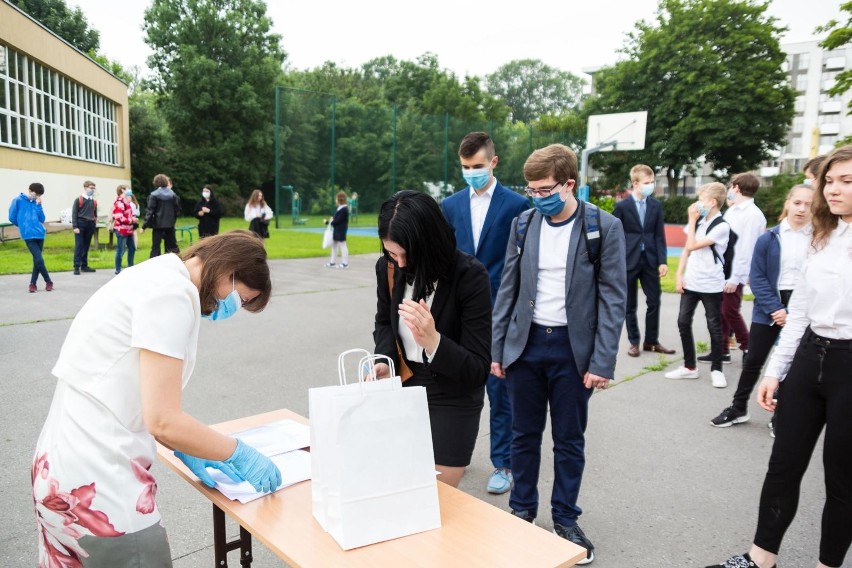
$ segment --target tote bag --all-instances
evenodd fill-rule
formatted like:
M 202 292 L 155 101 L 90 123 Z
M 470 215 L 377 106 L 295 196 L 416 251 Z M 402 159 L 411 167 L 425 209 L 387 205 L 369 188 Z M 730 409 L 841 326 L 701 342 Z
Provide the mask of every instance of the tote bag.
M 322 248 L 326 249 L 332 246 L 333 238 L 333 228 L 330 223 L 329 223 L 323 233 L 322 244 Z
M 346 354 L 363 353 L 363 350 L 350 350 L 339 357 L 339 386 L 309 389 L 312 444 L 312 505 L 314 517 L 344 550 L 350 549 L 437 528 L 441 525 L 427 401 L 424 387 L 402 387 L 399 377 L 376 381 L 363 381 L 347 384 L 342 362 Z M 360 360 L 358 369 L 372 369 L 375 360 L 388 358 L 365 355 Z M 393 361 L 388 361 L 393 376 Z

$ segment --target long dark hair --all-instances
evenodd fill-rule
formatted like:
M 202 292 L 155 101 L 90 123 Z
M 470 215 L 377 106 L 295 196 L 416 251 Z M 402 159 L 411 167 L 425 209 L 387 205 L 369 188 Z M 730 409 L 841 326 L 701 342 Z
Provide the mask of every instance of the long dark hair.
M 423 193 L 411 190 L 401 190 L 381 204 L 378 219 L 378 233 L 380 239 L 392 241 L 404 249 L 406 256 L 406 266 L 403 270 L 413 287 L 413 299 L 419 301 L 434 293 L 437 281 L 450 281 L 456 255 L 456 240 L 452 227 L 448 224 L 434 199 Z M 382 250 L 388 260 L 392 261 L 387 251 L 382 243 Z

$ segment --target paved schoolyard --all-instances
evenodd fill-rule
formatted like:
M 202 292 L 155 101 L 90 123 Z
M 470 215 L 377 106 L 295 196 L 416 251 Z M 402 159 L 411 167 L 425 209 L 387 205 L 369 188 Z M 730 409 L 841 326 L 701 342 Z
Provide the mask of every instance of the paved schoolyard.
M 708 421 L 730 402 L 740 368 L 739 357 L 725 367 L 729 388 L 712 389 L 706 366 L 699 381 L 670 381 L 661 372 L 642 368 L 659 362 L 655 354 L 629 359 L 623 334 L 617 371 L 618 385 L 593 396 L 587 438 L 587 463 L 580 503 L 585 512 L 580 523 L 597 547 L 595 566 L 602 568 L 700 566 L 746 550 L 753 534 L 760 488 L 772 442 L 766 427 L 768 416 L 753 403 L 750 423 L 727 429 L 713 429 Z M 273 261 L 274 296 L 266 312 L 256 315 L 242 313 L 228 322 L 202 324 L 197 368 L 184 394 L 184 408 L 203 421 L 213 423 L 284 407 L 307 415 L 307 388 L 336 382 L 336 356 L 342 350 L 355 347 L 371 348 L 375 297 L 374 255 L 352 257 L 350 270 L 324 269 L 325 258 Z M 53 273 L 57 291 L 27 294 L 27 275 L 0 276 L 0 454 L 3 466 L 0 478 L 0 501 L 3 505 L 0 557 L 1 567 L 30 567 L 36 564 L 36 529 L 30 494 L 29 470 L 32 452 L 51 400 L 55 380 L 49 375 L 73 316 L 93 292 L 112 277 L 112 271 L 100 270 L 94 274 Z M 170 537 L 176 568 L 209 567 L 213 561 L 210 505 L 198 494 L 159 463 L 153 467 L 159 483 L 158 499 Z M 782 566 L 805 567 L 816 564 L 823 491 L 822 449 L 819 445 L 804 483 L 799 513 L 782 548 Z M 483 490 L 491 469 L 488 459 L 489 431 L 485 407 L 474 459 L 460 488 L 501 508 L 507 508 L 507 496 L 490 496 Z M 540 525 L 550 530 L 549 499 L 552 480 L 552 447 L 546 440 L 542 467 Z M 664 294 L 661 342 L 681 351 L 675 323 L 679 297 Z M 255 568 L 278 567 L 285 565 L 255 542 Z M 702 310 L 698 309 L 697 339 L 707 341 Z

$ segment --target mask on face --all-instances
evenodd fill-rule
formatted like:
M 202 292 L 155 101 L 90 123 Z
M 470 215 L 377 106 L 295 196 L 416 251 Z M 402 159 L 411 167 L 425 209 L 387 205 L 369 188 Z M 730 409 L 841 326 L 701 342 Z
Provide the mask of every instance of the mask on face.
M 697 202 L 697 206 L 699 215 L 699 218 L 702 219 L 707 215 L 709 211 L 705 205 L 701 202 Z
M 202 317 L 215 321 L 219 321 L 227 319 L 234 315 L 239 309 L 241 307 L 242 301 L 239 294 L 234 288 L 231 293 L 228 294 L 225 299 L 217 299 L 217 308 L 208 315 L 203 315 Z
M 127 189 L 125 192 L 125 196 L 127 197 L 131 197 L 133 194 L 132 190 L 131 189 Z
M 641 185 L 641 190 L 642 196 L 646 198 L 652 195 L 653 195 L 655 188 L 655 184 L 651 183 L 652 184 L 646 184 L 642 186 Z
M 94 194 L 94 190 L 92 189 L 88 189 L 86 190 L 86 194 L 88 197 L 92 197 Z
M 727 200 L 731 202 L 734 201 L 735 197 L 735 195 L 733 191 L 732 190 L 728 190 L 726 197 L 727 197 Z
M 210 198 L 210 192 L 208 191 L 203 191 L 202 194 L 203 198 L 208 199 Z
M 37 196 L 34 192 L 30 191 L 27 195 L 29 200 L 34 202 Z
M 547 197 L 540 198 L 538 197 L 533 197 L 533 204 L 536 210 L 538 210 L 543 216 L 553 216 L 559 214 L 564 209 L 565 203 L 561 198 L 560 192 L 556 192 Z
M 804 185 L 810 186 L 813 184 L 813 180 L 806 178 L 803 182 Z
M 468 184 L 476 190 L 484 188 L 490 177 L 490 170 L 487 168 L 478 168 L 480 169 L 467 170 L 463 170 L 463 177 Z

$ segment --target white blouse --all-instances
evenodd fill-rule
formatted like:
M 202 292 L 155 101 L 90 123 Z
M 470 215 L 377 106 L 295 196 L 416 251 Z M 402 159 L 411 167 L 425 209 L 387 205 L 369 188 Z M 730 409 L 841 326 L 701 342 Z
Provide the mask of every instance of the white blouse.
M 806 261 L 802 274 L 789 303 L 787 321 L 780 335 L 779 342 L 772 355 L 765 375 L 783 380 L 788 372 L 794 356 L 805 330 L 809 325 L 815 334 L 831 339 L 846 340 L 852 339 L 852 228 L 840 218 L 837 228 L 833 231 L 824 247 L 815 253 L 812 248 Z

